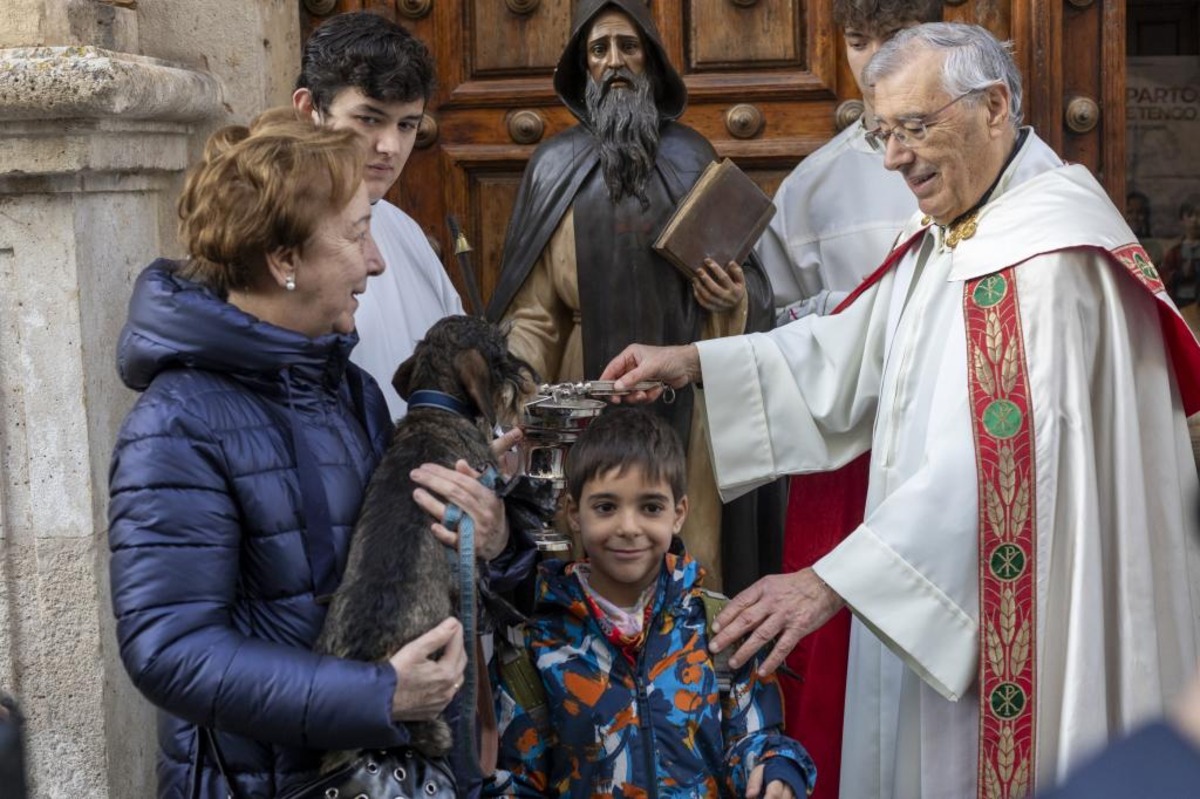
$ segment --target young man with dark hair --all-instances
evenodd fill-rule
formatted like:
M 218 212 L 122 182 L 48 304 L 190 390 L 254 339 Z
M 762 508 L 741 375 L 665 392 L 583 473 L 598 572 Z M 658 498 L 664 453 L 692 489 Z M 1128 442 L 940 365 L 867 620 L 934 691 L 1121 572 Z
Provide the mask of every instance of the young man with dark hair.
M 395 368 L 410 355 L 416 343 L 434 322 L 445 316 L 463 313 L 462 303 L 418 223 L 383 197 L 399 178 L 415 144 L 419 124 L 434 87 L 434 61 L 423 43 L 402 27 L 381 16 L 364 12 L 335 15 L 314 32 L 305 45 L 293 106 L 320 124 L 357 131 L 368 154 L 364 177 L 373 206 L 371 232 L 387 266 L 385 273 L 370 281 L 355 316 L 360 341 L 351 358 L 375 378 L 386 396 L 393 419 L 405 414 L 406 405 L 390 385 Z
M 902 178 L 883 169 L 883 153 L 871 146 L 865 134 L 875 125 L 871 99 L 862 82 L 862 71 L 875 52 L 899 30 L 942 18 L 942 0 L 834 0 L 834 19 L 844 36 L 847 61 L 863 96 L 863 116 L 805 159 L 781 184 L 775 198 L 778 211 L 757 247 L 774 289 L 777 324 L 781 325 L 811 313 L 828 313 L 852 290 L 888 250 L 916 205 Z
M 364 179 L 372 205 L 371 234 L 387 268 L 369 281 L 354 317 L 359 340 L 350 358 L 375 379 L 384 394 L 393 420 L 405 415 L 407 406 L 392 386 L 392 376 L 433 324 L 445 316 L 464 313 L 461 301 L 419 224 L 383 197 L 400 176 L 415 145 L 419 125 L 434 88 L 434 60 L 425 45 L 404 28 L 377 14 L 353 12 L 334 16 L 321 25 L 306 42 L 292 106 L 319 124 L 356 131 L 366 154 Z M 453 468 L 427 463 L 411 475 L 417 484 L 413 499 L 436 520 L 442 520 L 450 496 L 475 522 L 477 537 L 495 532 L 513 542 L 496 568 L 516 575 L 533 555 L 524 549 L 524 536 L 511 535 L 505 504 L 464 460 Z M 494 442 L 496 452 L 504 452 L 521 437 L 516 428 Z M 433 531 L 448 545 L 455 545 L 458 536 L 433 523 Z
M 774 199 L 778 210 L 756 248 L 772 283 L 778 326 L 807 315 L 830 313 L 884 257 L 918 204 L 901 175 L 884 169 L 883 152 L 870 144 L 866 133 L 876 126 L 871 98 L 861 76 L 868 61 L 897 31 L 942 18 L 942 0 L 833 0 L 834 19 L 844 36 L 847 60 L 864 99 L 863 116 L 801 162 L 781 184 Z M 804 682 L 784 681 L 788 731 L 804 738 L 820 771 L 829 776 L 818 789 L 818 799 L 837 798 L 851 614 L 843 610 L 833 621 L 800 643 L 787 662 Z M 795 477 L 791 482 L 784 548 L 784 567 L 790 572 L 806 567 L 827 553 L 861 522 L 865 500 L 868 460 L 864 455 L 838 471 Z

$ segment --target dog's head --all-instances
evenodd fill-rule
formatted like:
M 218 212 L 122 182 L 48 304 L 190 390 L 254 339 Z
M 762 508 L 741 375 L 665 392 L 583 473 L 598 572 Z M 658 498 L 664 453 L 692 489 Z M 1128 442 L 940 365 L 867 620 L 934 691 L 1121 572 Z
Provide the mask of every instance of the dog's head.
M 412 356 L 399 366 L 392 381 L 397 393 L 406 400 L 417 390 L 434 390 L 449 394 L 473 406 L 490 429 L 498 422 L 507 427 L 519 423 L 522 405 L 534 395 L 539 377 L 527 363 L 509 353 L 505 333 L 499 326 L 474 316 L 449 316 L 435 323 L 417 345 Z

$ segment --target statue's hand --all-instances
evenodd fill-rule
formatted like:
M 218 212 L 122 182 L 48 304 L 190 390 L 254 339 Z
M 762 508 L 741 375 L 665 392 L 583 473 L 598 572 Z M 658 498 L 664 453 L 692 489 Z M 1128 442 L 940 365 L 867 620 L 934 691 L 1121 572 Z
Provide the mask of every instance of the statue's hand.
M 722 313 L 735 309 L 745 295 L 745 276 L 740 265 L 732 261 L 723 268 L 710 258 L 705 260 L 702 268 L 696 271 L 696 276 L 693 280 L 693 290 L 698 303 L 707 310 L 714 313 Z

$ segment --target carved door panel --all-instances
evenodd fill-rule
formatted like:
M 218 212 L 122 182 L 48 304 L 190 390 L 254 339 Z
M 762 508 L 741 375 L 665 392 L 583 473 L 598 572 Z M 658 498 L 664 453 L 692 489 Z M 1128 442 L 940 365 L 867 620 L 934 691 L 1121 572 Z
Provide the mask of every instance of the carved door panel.
M 576 122 L 552 92 L 552 72 L 570 31 L 570 0 L 303 0 L 301 14 L 307 33 L 327 14 L 363 9 L 383 14 L 405 25 L 429 45 L 437 61 L 438 90 L 430 104 L 417 149 L 389 198 L 415 218 L 438 247 L 451 278 L 466 297 L 444 218 L 456 214 L 474 249 L 470 259 L 485 301 L 495 285 L 506 226 L 524 164 L 537 144 Z M 690 103 L 682 121 L 703 133 L 723 156 L 732 157 L 770 193 L 797 163 L 857 116 L 857 88 L 845 61 L 841 36 L 833 25 L 830 0 L 651 0 L 651 6 L 668 54 L 687 82 Z M 1114 40 L 1111 32 L 1124 26 L 1121 0 L 973 0 L 946 6 L 947 19 L 981 23 L 998 36 L 1015 40 L 1019 65 L 1027 79 L 1028 119 L 1064 156 L 1100 169 L 1111 191 L 1122 176 L 1103 173 L 1103 164 L 1123 165 L 1123 34 Z M 1073 108 L 1088 124 L 1090 111 L 1100 124 L 1080 134 L 1064 132 L 1063 118 L 1074 94 L 1094 98 L 1095 110 L 1077 102 Z

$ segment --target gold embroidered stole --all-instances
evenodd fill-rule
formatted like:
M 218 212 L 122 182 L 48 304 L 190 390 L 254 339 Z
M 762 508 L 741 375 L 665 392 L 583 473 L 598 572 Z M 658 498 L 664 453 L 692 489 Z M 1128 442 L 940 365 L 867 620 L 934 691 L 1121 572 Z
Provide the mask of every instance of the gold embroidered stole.
M 967 369 L 976 450 L 979 509 L 980 656 L 979 660 L 980 720 L 978 795 L 981 799 L 1021 799 L 1032 792 L 1035 774 L 1036 722 L 1036 629 L 1037 625 L 1035 475 L 1032 407 L 1014 267 L 966 282 L 964 298 L 968 358 Z

